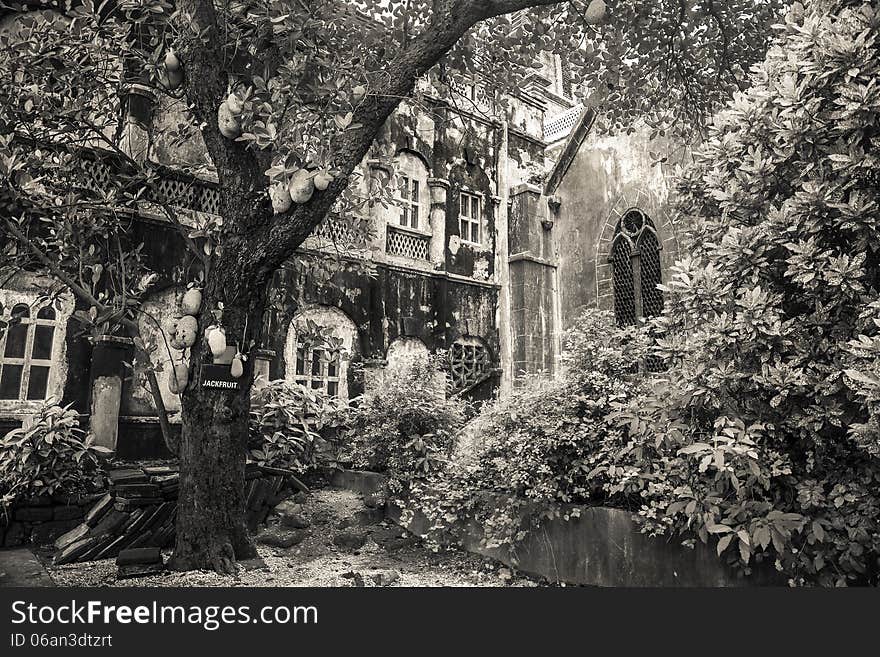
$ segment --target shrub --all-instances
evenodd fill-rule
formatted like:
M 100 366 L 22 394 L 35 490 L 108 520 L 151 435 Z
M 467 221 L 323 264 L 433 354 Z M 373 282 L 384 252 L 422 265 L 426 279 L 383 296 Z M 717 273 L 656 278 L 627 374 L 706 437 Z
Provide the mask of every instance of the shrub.
M 416 488 L 412 507 L 428 515 L 440 541 L 450 540 L 444 534 L 463 521 L 474 518 L 482 524 L 488 547 L 514 543 L 543 515 L 568 503 L 606 503 L 613 495 L 616 505 L 639 505 L 628 500 L 629 488 L 622 484 L 619 489 L 605 488 L 594 472 L 614 461 L 618 447 L 625 442 L 623 430 L 605 418 L 619 404 L 637 396 L 649 379 L 636 373 L 644 369 L 649 339 L 644 329 L 616 327 L 611 313 L 595 311 L 584 314 L 565 337 L 564 374 L 556 382 L 533 378 L 507 398 L 484 407 L 480 414 L 470 422 L 465 433 L 480 435 L 482 444 L 475 445 L 473 454 L 464 454 L 442 472 Z M 497 495 L 509 497 L 507 504 L 497 504 Z
M 806 10 L 796 2 L 780 28 L 781 38 L 751 75 L 751 86 L 717 116 L 691 166 L 681 173 L 678 204 L 689 255 L 678 263 L 666 288 L 666 312 L 650 329 L 657 339 L 650 358 L 663 360 L 667 369 L 643 388 L 602 387 L 615 379 L 595 374 L 596 364 L 617 352 L 602 348 L 593 329 L 569 346 L 571 365 L 564 383 L 519 394 L 482 418 L 498 437 L 479 458 L 420 489 L 420 503 L 439 530 L 467 517 L 480 519 L 493 541 L 512 542 L 529 527 L 516 522 L 516 514 L 481 504 L 480 489 L 510 493 L 514 500 L 589 501 L 636 509 L 646 533 L 680 535 L 686 545 L 698 540 L 712 544 L 721 558 L 748 573 L 755 563 L 771 564 L 794 584 L 877 584 L 880 545 L 880 232 L 877 123 L 880 118 L 878 8 L 869 2 L 815 2 Z M 616 372 L 627 371 L 627 345 L 622 343 Z M 577 367 L 579 359 L 591 358 L 591 366 Z
M 352 405 L 345 418 L 346 430 L 342 435 L 341 454 L 355 466 L 389 474 L 393 489 L 401 490 L 415 479 L 421 479 L 438 469 L 451 450 L 455 435 L 464 422 L 465 403 L 456 397 L 447 398 L 445 394 L 445 378 L 439 363 L 439 357 L 433 356 L 425 360 L 416 360 L 386 371 L 382 384 Z
M 254 391 L 250 416 L 249 456 L 260 465 L 287 468 L 297 472 L 303 472 L 315 465 L 317 444 L 320 440 L 322 431 L 335 427 L 338 414 L 346 405 L 344 401 L 329 396 L 326 392 L 283 380 L 275 380 Z
M 772 563 L 795 584 L 876 583 L 880 538 L 878 436 L 878 290 L 880 286 L 880 242 L 877 175 L 880 153 L 876 132 L 880 109 L 877 7 L 871 2 L 817 3 L 790 13 L 781 29 L 781 39 L 751 77 L 752 86 L 714 119 L 706 142 L 680 180 L 679 208 L 688 232 L 688 257 L 679 262 L 667 287 L 667 314 L 660 322 L 660 354 L 670 362 L 666 385 L 653 399 L 620 411 L 618 418 L 640 452 L 626 457 L 639 471 L 644 502 L 640 512 L 649 530 L 694 533 L 733 564 L 747 570 L 756 560 Z
M 63 407 L 47 403 L 34 416 L 31 426 L 14 429 L 6 434 L 0 443 L 0 483 L 3 495 L 3 505 L 8 508 L 18 499 L 43 496 L 76 495 L 100 488 L 101 480 L 100 455 L 111 453 L 109 449 L 92 444 L 92 435 L 87 436 L 79 426 L 78 414 L 68 406 Z

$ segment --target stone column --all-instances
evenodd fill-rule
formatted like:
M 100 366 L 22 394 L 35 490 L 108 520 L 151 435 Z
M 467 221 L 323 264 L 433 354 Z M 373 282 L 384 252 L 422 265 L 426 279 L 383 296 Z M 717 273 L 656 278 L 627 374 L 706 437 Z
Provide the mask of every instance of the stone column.
M 449 181 L 441 178 L 428 178 L 431 197 L 431 206 L 429 222 L 432 235 L 429 250 L 429 258 L 436 269 L 442 269 L 445 265 L 446 214 L 447 194 L 450 187 Z
M 556 366 L 557 329 L 556 324 L 556 264 L 549 246 L 549 231 L 541 224 L 548 214 L 540 202 L 542 189 L 523 183 L 510 190 L 511 205 L 508 217 L 509 251 L 510 332 L 512 345 L 512 375 L 516 378 L 524 374 L 553 374 Z
M 254 388 L 260 388 L 266 385 L 270 380 L 270 364 L 276 355 L 276 351 L 269 349 L 253 349 L 250 356 L 253 360 L 254 384 Z
M 120 149 L 135 161 L 141 164 L 148 159 L 150 144 L 150 136 L 149 132 L 153 107 L 156 101 L 156 96 L 152 89 L 139 83 L 128 83 L 122 89 L 121 94 L 125 110 L 125 122 L 122 128 L 120 140 Z
M 93 345 L 90 376 L 90 429 L 96 444 L 115 451 L 117 447 L 119 414 L 121 402 L 125 363 L 131 361 L 132 343 L 131 339 L 112 336 L 100 336 L 91 340 Z
M 383 186 L 387 184 L 393 173 L 386 164 L 379 160 L 368 160 L 369 174 L 368 184 L 370 196 Z M 370 202 L 371 216 L 374 222 L 376 229 L 378 243 L 376 245 L 383 259 L 387 249 L 387 240 L 386 217 L 381 203 Z

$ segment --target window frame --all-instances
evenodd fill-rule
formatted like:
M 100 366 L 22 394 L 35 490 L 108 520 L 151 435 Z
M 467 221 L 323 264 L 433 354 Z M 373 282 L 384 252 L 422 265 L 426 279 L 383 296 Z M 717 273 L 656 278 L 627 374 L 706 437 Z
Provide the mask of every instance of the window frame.
M 422 204 L 420 203 L 421 185 L 421 181 L 405 173 L 398 173 L 399 178 L 397 203 L 401 209 L 401 213 L 398 222 L 400 227 L 416 230 L 421 230 L 421 210 Z
M 0 397 L 0 404 L 33 405 L 41 404 L 51 397 L 53 377 L 58 359 L 56 343 L 62 330 L 60 311 L 53 303 L 45 303 L 38 307 L 33 303 L 19 300 L 10 306 L 8 314 L 0 303 L 0 316 L 7 324 L 0 333 L 0 381 L 2 381 L 3 373 L 8 366 L 21 366 L 18 384 L 18 395 L 14 397 Z M 23 355 L 20 357 L 6 355 L 8 338 L 14 326 L 26 326 Z M 34 353 L 37 331 L 40 326 L 52 328 L 49 340 L 49 358 L 35 358 Z M 40 398 L 30 398 L 31 376 L 35 368 L 46 368 L 46 378 Z M 23 317 L 14 325 L 8 324 L 15 310 L 21 306 L 26 306 L 29 314 Z M 49 319 L 38 316 L 48 308 L 55 316 Z
M 621 215 L 617 223 L 608 256 L 608 261 L 611 267 L 612 291 L 612 298 L 616 323 L 620 326 L 636 325 L 648 318 L 660 313 L 645 315 L 645 294 L 643 288 L 643 271 L 646 235 L 650 235 L 656 249 L 658 276 L 657 284 L 661 284 L 663 279 L 662 262 L 661 254 L 663 246 L 653 221 L 646 213 L 637 208 L 631 208 Z M 629 313 L 620 307 L 619 296 L 631 292 L 633 322 L 625 321 L 624 312 Z M 618 262 L 617 251 L 621 244 L 630 250 L 623 257 L 627 259 L 627 272 L 621 272 L 622 264 Z M 627 220 L 632 215 L 638 215 L 641 221 L 636 229 L 629 229 L 626 224 Z M 619 290 L 617 281 L 625 275 L 627 279 L 627 291 Z M 661 293 L 661 312 L 663 301 Z
M 483 228 L 482 223 L 484 206 L 483 205 L 484 200 L 482 195 L 462 188 L 459 192 L 458 212 L 459 236 L 462 242 L 478 246 L 482 246 L 483 232 Z M 477 240 L 472 239 L 474 227 L 477 233 Z M 476 202 L 477 211 L 475 217 L 472 211 Z M 464 208 L 467 204 L 469 214 L 464 214 Z M 463 201 L 467 198 L 468 201 L 466 205 Z M 466 223 L 468 230 L 465 230 Z
M 296 361 L 294 365 L 293 381 L 310 389 L 321 390 L 331 396 L 338 397 L 341 389 L 342 367 L 341 353 L 337 352 L 331 357 L 324 356 L 331 353 L 328 349 L 321 347 L 315 347 L 306 343 L 302 339 L 297 339 L 296 348 Z M 316 361 L 319 365 L 319 371 L 316 376 L 314 369 Z M 329 373 L 331 365 L 335 367 L 335 376 Z M 330 392 L 331 386 L 335 387 L 335 392 Z M 314 386 L 315 382 L 321 382 L 320 386 Z M 300 370 L 300 363 L 302 363 L 302 374 Z M 318 360 L 314 361 L 317 355 Z
M 313 358 L 313 354 L 297 354 L 304 341 L 309 339 L 313 329 L 308 328 L 310 323 L 321 330 L 323 335 L 339 340 L 339 358 L 335 361 L 338 366 L 337 373 L 329 378 L 334 382 L 338 381 L 338 389 L 336 395 L 339 399 L 348 400 L 353 392 L 350 388 L 350 362 L 360 354 L 359 333 L 358 328 L 347 314 L 337 307 L 320 304 L 302 307 L 296 312 L 288 325 L 284 346 L 283 357 L 284 368 L 283 379 L 291 383 L 307 383 L 311 387 L 312 382 L 316 377 L 311 372 L 311 359 L 306 366 L 305 358 Z M 320 350 L 333 351 L 322 341 L 312 342 Z M 298 360 L 303 360 L 303 368 L 308 367 L 309 371 L 297 372 Z M 326 363 L 322 368 L 324 374 L 329 374 Z M 317 377 L 320 381 L 321 371 Z

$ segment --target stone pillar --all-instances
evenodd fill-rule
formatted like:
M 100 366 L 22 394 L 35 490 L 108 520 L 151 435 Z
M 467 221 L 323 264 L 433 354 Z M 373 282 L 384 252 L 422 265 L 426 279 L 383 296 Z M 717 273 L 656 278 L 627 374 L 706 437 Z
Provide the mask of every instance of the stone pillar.
M 540 203 L 542 192 L 539 188 L 528 185 L 519 185 L 510 190 L 511 205 L 508 217 L 509 239 L 509 281 L 513 377 L 541 373 L 549 376 L 555 373 L 557 352 L 556 291 L 556 264 L 550 247 L 549 234 L 543 223 L 547 218 L 546 205 Z
M 370 198 L 377 193 L 383 186 L 387 184 L 393 174 L 390 168 L 383 161 L 370 159 L 367 163 L 369 168 L 369 177 L 368 181 Z M 376 203 L 370 201 L 371 214 L 376 230 L 378 243 L 376 245 L 383 258 L 387 250 L 387 240 L 386 217 L 383 211 L 384 207 L 381 203 Z
M 253 349 L 250 356 L 253 360 L 254 384 L 254 388 L 260 388 L 266 385 L 270 380 L 270 364 L 276 355 L 276 351 L 269 349 Z
M 500 351 L 499 356 L 502 370 L 500 380 L 500 397 L 507 397 L 513 390 L 513 363 L 509 261 L 509 230 L 508 226 L 510 165 L 509 160 L 509 126 L 505 119 L 501 126 L 501 139 L 498 151 L 496 196 L 493 197 L 494 207 L 495 243 L 495 280 L 500 285 L 497 310 Z
M 131 361 L 132 343 L 131 339 L 112 336 L 100 336 L 91 340 L 93 345 L 90 376 L 90 429 L 96 444 L 115 451 L 117 446 L 119 414 L 121 402 L 125 363 Z
M 148 158 L 150 146 L 150 127 L 153 107 L 156 101 L 156 96 L 152 89 L 144 85 L 136 83 L 128 83 L 123 87 L 121 94 L 125 110 L 125 122 L 122 128 L 119 146 L 121 150 L 138 163 L 144 163 Z
M 447 193 L 450 187 L 449 181 L 439 178 L 429 178 L 428 183 L 431 196 L 431 205 L 429 223 L 432 235 L 429 250 L 429 258 L 436 269 L 444 269 L 445 261 L 446 215 Z

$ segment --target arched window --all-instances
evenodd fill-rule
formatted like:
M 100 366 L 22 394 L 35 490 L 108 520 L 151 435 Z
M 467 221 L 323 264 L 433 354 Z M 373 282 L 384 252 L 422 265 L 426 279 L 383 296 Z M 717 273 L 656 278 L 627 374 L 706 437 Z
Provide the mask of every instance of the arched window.
M 348 385 L 347 378 L 349 358 L 356 348 L 357 330 L 353 322 L 340 310 L 329 307 L 320 306 L 297 313 L 294 317 L 289 330 L 285 349 L 286 379 L 316 389 L 321 389 L 329 394 L 344 399 L 348 399 Z M 336 343 L 337 348 L 331 347 L 330 342 Z M 319 332 L 322 338 L 314 339 Z
M 658 315 L 663 311 L 663 301 L 662 292 L 656 286 L 662 282 L 660 255 L 661 248 L 653 221 L 638 209 L 632 209 L 627 212 L 617 224 L 612 244 L 610 260 L 612 271 L 614 294 L 614 307 L 616 322 L 621 326 L 635 324 L 638 320 Z
M 396 188 L 394 205 L 389 208 L 386 223 L 386 251 L 388 255 L 409 260 L 428 262 L 430 255 L 431 226 L 430 221 L 430 191 L 427 184 L 429 172 L 425 162 L 413 152 L 401 151 L 397 156 L 395 168 Z
M 15 303 L 6 316 L 0 303 L 0 326 L 5 326 L 5 331 L 0 329 L 0 400 L 27 401 L 41 401 L 47 398 L 58 326 L 56 311 L 50 306 L 42 306 L 33 317 L 31 307 L 25 303 Z
M 428 170 L 421 158 L 409 152 L 403 151 L 397 156 L 396 167 L 397 182 L 396 199 L 397 225 L 418 230 L 426 231 L 430 230 L 428 218 L 430 210 L 430 196 L 427 184 Z
M 465 392 L 486 380 L 492 374 L 492 359 L 488 348 L 481 339 L 470 336 L 463 336 L 453 343 L 449 352 L 449 368 L 450 388 L 453 393 Z

